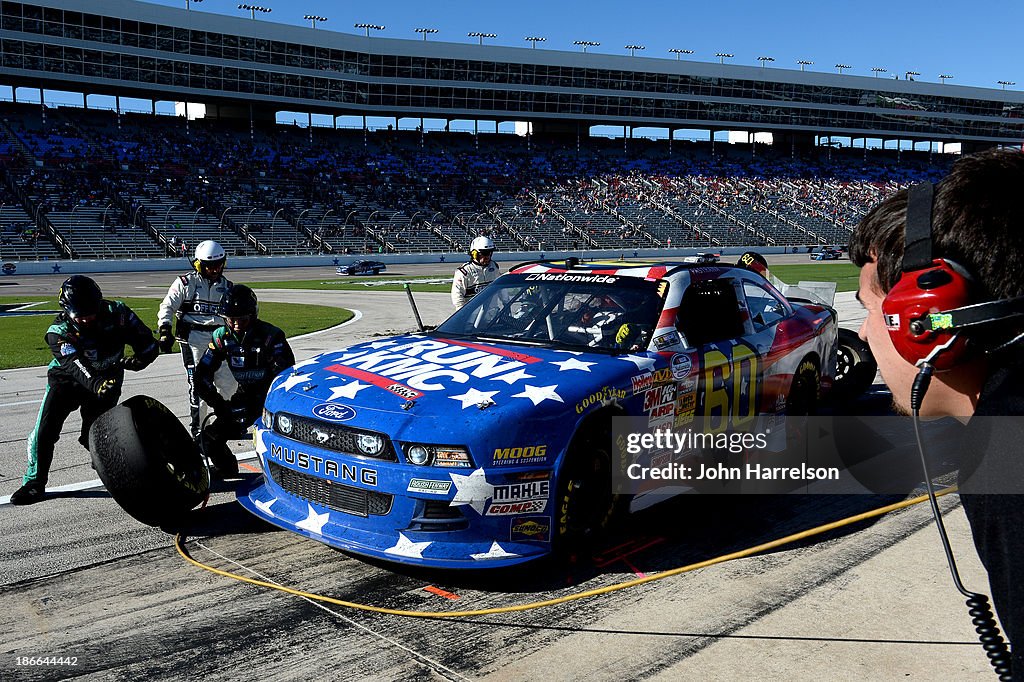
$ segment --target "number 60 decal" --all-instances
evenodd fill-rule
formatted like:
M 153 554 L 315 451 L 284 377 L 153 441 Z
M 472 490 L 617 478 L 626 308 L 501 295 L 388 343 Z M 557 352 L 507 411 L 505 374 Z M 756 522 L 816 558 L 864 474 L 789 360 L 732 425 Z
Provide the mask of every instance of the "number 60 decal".
M 755 350 L 743 343 L 738 343 L 724 351 L 716 347 L 706 350 L 703 356 L 704 416 L 707 420 L 707 431 L 712 432 L 724 431 L 730 424 L 735 428 L 743 426 L 757 416 L 758 401 L 761 379 L 759 369 L 759 358 Z

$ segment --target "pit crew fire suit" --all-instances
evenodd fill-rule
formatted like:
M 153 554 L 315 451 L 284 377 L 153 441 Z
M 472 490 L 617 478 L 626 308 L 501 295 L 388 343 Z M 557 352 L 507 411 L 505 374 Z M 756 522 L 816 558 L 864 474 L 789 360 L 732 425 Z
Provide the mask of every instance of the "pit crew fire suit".
M 497 278 L 500 273 L 500 267 L 492 260 L 486 266 L 473 261 L 468 262 L 459 267 L 454 273 L 451 294 L 451 300 L 456 310 L 460 309 L 470 299 L 484 287 Z

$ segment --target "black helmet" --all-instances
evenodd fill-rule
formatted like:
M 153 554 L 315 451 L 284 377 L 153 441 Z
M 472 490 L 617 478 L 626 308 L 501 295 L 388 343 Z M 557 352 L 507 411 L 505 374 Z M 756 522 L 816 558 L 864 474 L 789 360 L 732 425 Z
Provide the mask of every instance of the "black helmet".
M 233 318 L 238 317 L 242 317 L 250 315 L 254 317 L 258 315 L 258 303 L 256 295 L 248 286 L 240 285 L 233 285 L 228 291 L 223 300 L 223 316 Z
M 102 304 L 102 294 L 100 288 L 91 278 L 80 275 L 73 275 L 63 282 L 60 288 L 58 302 L 61 308 L 72 323 L 77 327 L 88 318 L 99 314 Z

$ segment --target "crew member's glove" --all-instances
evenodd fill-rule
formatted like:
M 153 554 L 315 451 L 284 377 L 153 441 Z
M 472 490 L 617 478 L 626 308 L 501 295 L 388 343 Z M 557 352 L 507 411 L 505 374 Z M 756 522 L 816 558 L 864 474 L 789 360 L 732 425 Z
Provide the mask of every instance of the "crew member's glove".
M 105 397 L 112 394 L 118 388 L 120 381 L 116 378 L 108 378 L 99 384 L 96 389 L 96 395 L 99 397 Z
M 170 353 L 172 350 L 175 339 L 174 339 L 170 324 L 162 324 L 158 330 L 158 344 L 161 353 Z
M 229 402 L 220 395 L 218 393 L 216 396 L 206 401 L 218 419 L 231 420 L 231 410 Z
M 143 369 L 148 364 L 141 360 L 141 358 L 137 355 L 123 357 L 120 362 L 121 366 L 126 370 L 135 372 Z

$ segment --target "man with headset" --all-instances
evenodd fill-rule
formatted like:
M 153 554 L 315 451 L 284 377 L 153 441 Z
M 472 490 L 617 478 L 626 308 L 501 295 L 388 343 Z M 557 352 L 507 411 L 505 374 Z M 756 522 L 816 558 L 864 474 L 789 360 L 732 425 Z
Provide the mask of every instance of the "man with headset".
M 471 243 L 470 251 L 471 261 L 460 266 L 454 273 L 451 292 L 452 302 L 456 310 L 462 308 L 468 300 L 489 283 L 496 279 L 500 272 L 499 266 L 491 260 L 495 247 L 493 240 L 486 236 L 478 236 Z
M 961 497 L 979 555 L 987 571 L 995 608 L 1012 649 L 1013 679 L 1024 680 L 1024 453 L 1024 419 L 1024 312 L 1024 211 L 1018 197 L 1024 182 L 1024 153 L 1010 150 L 991 150 L 961 159 L 938 185 L 922 184 L 894 194 L 870 211 L 853 233 L 850 244 L 850 258 L 860 269 L 858 299 L 868 312 L 859 336 L 869 344 L 899 413 L 969 418 L 959 477 Z
M 202 412 L 206 405 L 196 392 L 193 376 L 195 367 L 209 346 L 213 332 L 222 325 L 221 309 L 223 300 L 232 283 L 223 276 L 226 260 L 226 252 L 217 241 L 208 240 L 200 243 L 196 248 L 191 270 L 177 277 L 171 285 L 159 308 L 158 317 L 158 333 L 160 349 L 162 353 L 171 353 L 175 338 L 179 340 L 182 357 L 188 383 L 192 435 L 197 436 L 200 429 Z M 227 383 L 226 389 L 231 388 L 230 374 L 222 372 L 218 377 L 218 381 Z M 177 325 L 174 336 L 171 329 L 172 321 L 176 317 Z

